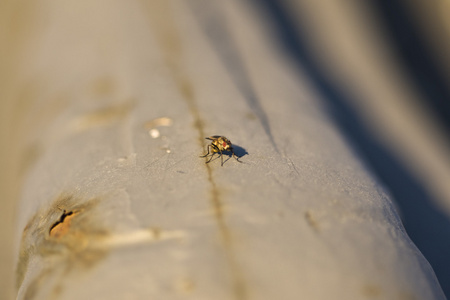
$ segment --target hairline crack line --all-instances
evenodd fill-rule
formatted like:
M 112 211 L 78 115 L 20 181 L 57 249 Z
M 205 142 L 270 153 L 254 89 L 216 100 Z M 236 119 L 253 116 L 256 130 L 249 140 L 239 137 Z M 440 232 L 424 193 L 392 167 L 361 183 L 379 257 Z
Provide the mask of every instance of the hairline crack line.
M 163 59 L 169 70 L 169 76 L 171 76 L 184 101 L 185 101 L 194 120 L 194 127 L 198 133 L 198 141 L 202 148 L 205 146 L 204 139 L 205 133 L 203 120 L 200 115 L 195 98 L 194 87 L 186 75 L 182 63 L 182 41 L 179 34 L 170 4 L 165 0 L 159 0 L 147 1 L 143 0 L 143 4 L 146 9 L 149 18 L 150 26 L 162 51 Z M 210 187 L 210 195 L 209 199 L 214 211 L 214 215 L 224 248 L 224 253 L 230 269 L 230 273 L 232 280 L 232 286 L 235 299 L 242 300 L 248 299 L 247 294 L 247 287 L 242 272 L 241 268 L 238 263 L 234 249 L 234 244 L 231 232 L 225 221 L 222 202 L 219 189 L 214 179 L 212 168 L 209 164 L 204 164 L 207 171 L 207 176 Z

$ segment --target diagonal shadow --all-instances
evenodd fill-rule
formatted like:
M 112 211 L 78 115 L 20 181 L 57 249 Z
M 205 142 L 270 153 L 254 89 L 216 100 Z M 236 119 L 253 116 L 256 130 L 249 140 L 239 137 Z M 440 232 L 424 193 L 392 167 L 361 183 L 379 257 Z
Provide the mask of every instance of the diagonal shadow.
M 267 115 L 262 105 L 245 66 L 245 64 L 240 55 L 240 52 L 232 35 L 228 30 L 226 16 L 218 9 L 215 1 L 206 0 L 201 2 L 192 1 L 188 2 L 193 12 L 195 18 L 217 54 L 219 58 L 229 74 L 232 81 L 242 95 L 248 106 L 256 116 L 259 121 L 271 144 L 275 151 L 279 153 L 278 147 L 274 140 L 269 120 Z
M 450 90 L 442 64 L 437 61 L 430 46 L 420 34 L 420 27 L 414 22 L 414 18 L 408 8 L 414 4 L 399 0 L 379 0 L 370 2 L 371 6 L 373 12 L 377 13 L 382 20 L 381 25 L 384 25 L 386 35 L 390 40 L 391 45 L 395 48 L 398 54 L 398 58 L 403 62 L 408 74 L 413 82 L 416 88 L 427 101 L 422 102 L 432 109 L 436 118 L 445 129 L 450 130 Z
M 328 109 L 329 114 L 355 151 L 366 165 L 390 191 L 400 207 L 405 227 L 410 237 L 426 258 L 433 268 L 446 295 L 450 297 L 450 255 L 450 222 L 448 217 L 432 203 L 437 202 L 425 187 L 380 141 L 375 138 L 357 112 L 348 103 L 353 103 L 348 95 L 339 89 L 338 85 L 328 78 L 325 72 L 321 69 L 308 45 L 306 36 L 290 17 L 287 7 L 283 6 L 283 1 L 269 0 L 249 1 L 256 6 L 264 8 L 265 16 L 270 18 L 271 24 L 284 51 L 291 56 L 296 67 L 308 75 Z

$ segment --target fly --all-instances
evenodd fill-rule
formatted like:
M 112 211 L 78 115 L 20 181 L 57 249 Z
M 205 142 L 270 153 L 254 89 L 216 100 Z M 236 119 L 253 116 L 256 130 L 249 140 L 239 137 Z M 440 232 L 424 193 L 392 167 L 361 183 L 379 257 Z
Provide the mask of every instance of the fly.
M 208 161 L 205 162 L 208 163 L 212 160 L 213 156 L 218 152 L 221 158 L 221 166 L 223 166 L 223 152 L 231 152 L 233 157 L 239 162 L 241 163 L 243 162 L 239 161 L 239 157 L 235 154 L 233 149 L 232 144 L 226 137 L 217 135 L 215 136 L 206 137 L 207 140 L 211 140 L 211 144 L 208 145 L 207 150 L 208 148 L 208 153 L 199 157 L 206 157 L 211 154 L 211 156 Z

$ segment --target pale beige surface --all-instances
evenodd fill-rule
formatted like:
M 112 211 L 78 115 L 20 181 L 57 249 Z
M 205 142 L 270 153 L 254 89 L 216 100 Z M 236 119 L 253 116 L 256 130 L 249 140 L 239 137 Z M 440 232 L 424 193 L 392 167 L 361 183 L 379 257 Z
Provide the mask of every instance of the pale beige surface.
M 58 105 L 50 101 L 45 107 L 34 107 L 35 98 L 39 93 L 39 87 L 22 71 L 27 68 L 27 58 L 33 60 L 33 52 L 37 49 L 29 48 L 30 43 L 38 34 L 39 26 L 36 22 L 43 11 L 39 9 L 31 3 L 7 1 L 0 1 L 0 10 L 0 128 L 0 218 L 0 266 L 0 299 L 13 299 L 15 292 L 14 260 L 17 255 L 17 242 L 19 237 L 14 235 L 17 225 L 15 216 L 23 178 L 29 166 L 33 164 L 39 150 L 33 144 L 34 137 L 48 121 L 49 117 Z
M 14 36 L 21 36 L 20 29 L 11 24 L 11 6 L 3 0 L 0 4 L 0 88 L 1 92 L 0 107 L 0 216 L 0 266 L 0 299 L 13 299 L 14 266 L 13 261 L 13 247 L 14 219 L 15 207 L 18 198 L 20 163 L 20 138 L 16 135 L 21 131 L 17 129 L 23 119 L 23 115 L 19 113 L 14 113 L 17 111 L 15 102 L 11 97 L 11 85 L 14 67 L 17 62 L 17 56 L 14 54 L 17 46 L 14 42 L 18 40 Z M 16 47 L 12 46 L 13 43 Z

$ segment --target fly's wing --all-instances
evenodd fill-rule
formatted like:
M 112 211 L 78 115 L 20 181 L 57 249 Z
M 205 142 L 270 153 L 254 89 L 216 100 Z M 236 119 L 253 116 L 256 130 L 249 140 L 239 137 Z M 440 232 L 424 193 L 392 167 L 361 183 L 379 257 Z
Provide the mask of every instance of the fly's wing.
M 215 135 L 215 136 L 206 137 L 205 139 L 212 140 L 216 139 L 222 136 L 218 135 Z

